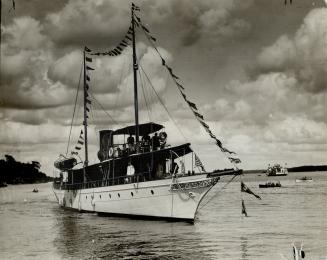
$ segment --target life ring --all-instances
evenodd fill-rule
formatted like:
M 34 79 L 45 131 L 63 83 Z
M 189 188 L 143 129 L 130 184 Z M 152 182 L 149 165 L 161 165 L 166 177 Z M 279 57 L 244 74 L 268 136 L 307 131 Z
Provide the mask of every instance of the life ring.
M 159 137 L 162 142 L 166 141 L 167 137 L 167 133 L 165 132 L 160 132 Z
M 109 157 L 112 157 L 114 153 L 114 150 L 111 146 L 109 149 Z

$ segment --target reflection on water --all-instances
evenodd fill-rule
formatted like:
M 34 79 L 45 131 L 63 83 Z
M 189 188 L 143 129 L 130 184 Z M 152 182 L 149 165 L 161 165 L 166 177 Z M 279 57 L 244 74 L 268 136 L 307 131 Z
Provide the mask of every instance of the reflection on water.
M 248 251 L 247 249 L 248 245 L 248 241 L 246 237 L 241 236 L 240 238 L 241 244 L 241 259 L 244 260 L 249 259 L 247 258 L 248 256 L 247 251 Z
M 147 221 L 118 218 L 100 217 L 95 214 L 73 212 L 59 208 L 51 191 L 50 184 L 38 184 L 39 193 L 32 193 L 33 185 L 11 186 L 0 190 L 0 259 L 179 259 L 274 260 L 282 259 L 281 254 L 291 259 L 291 244 L 295 241 L 304 241 L 308 253 L 306 259 L 326 259 L 326 249 L 321 249 L 327 242 L 327 223 L 325 219 L 327 212 L 327 173 L 313 173 L 314 183 L 308 184 L 296 185 L 294 174 L 280 179 L 284 188 L 274 189 L 258 189 L 258 184 L 267 181 L 267 177 L 245 176 L 248 186 L 259 194 L 263 198 L 262 202 L 247 194 L 243 194 L 249 215 L 248 219 L 241 216 L 239 183 L 234 182 L 199 212 L 199 218 L 194 225 L 179 222 L 175 223 L 160 221 Z M 209 199 L 224 184 L 219 184 L 209 195 Z

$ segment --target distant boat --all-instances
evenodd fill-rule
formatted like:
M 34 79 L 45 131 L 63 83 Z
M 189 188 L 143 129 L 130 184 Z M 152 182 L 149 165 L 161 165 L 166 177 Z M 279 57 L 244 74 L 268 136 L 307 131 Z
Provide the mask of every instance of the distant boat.
M 32 192 L 37 193 L 38 191 L 37 187 L 36 189 L 35 187 Z
M 309 182 L 313 182 L 313 179 L 310 177 L 305 176 L 299 179 L 294 180 L 297 182 L 295 183 Z
M 259 188 L 272 188 L 281 187 L 281 183 L 279 181 L 277 182 L 268 182 L 264 184 L 259 184 Z
M 272 166 L 269 165 L 267 170 L 266 173 L 267 176 L 284 176 L 288 175 L 288 171 L 286 167 L 282 167 L 280 164 L 276 164 Z

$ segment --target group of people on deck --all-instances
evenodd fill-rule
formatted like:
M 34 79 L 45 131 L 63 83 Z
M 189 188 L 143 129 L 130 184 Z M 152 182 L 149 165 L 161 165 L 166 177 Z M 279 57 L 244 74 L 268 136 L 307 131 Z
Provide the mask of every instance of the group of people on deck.
M 152 137 L 152 138 L 147 134 L 142 136 L 141 142 L 138 144 L 135 143 L 135 140 L 131 133 L 127 140 L 127 142 L 129 153 L 133 153 L 137 151 L 146 152 L 155 151 L 159 149 L 159 148 L 163 148 L 165 144 L 158 135 L 158 133 L 155 133 Z

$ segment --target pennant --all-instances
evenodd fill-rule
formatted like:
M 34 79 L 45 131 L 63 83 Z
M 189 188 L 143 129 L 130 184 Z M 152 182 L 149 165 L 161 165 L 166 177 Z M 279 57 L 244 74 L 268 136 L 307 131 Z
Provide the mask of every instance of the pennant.
M 156 41 L 156 38 L 152 36 L 149 37 L 154 41 Z
M 134 19 L 134 23 L 138 28 L 140 26 L 138 22 L 135 20 Z
M 83 144 L 85 143 L 82 141 L 78 140 L 78 144 L 84 145 Z
M 87 62 L 92 62 L 92 58 L 88 57 L 85 58 Z
M 162 65 L 165 66 L 166 65 L 166 61 L 162 58 L 161 57 L 162 61 Z
M 85 46 L 84 50 L 87 52 L 92 52 L 89 48 Z
M 242 200 L 242 214 L 246 215 L 244 216 L 247 217 L 248 217 L 245 205 L 243 198 Z
M 119 44 L 119 45 L 123 47 L 127 47 L 127 44 L 126 44 L 122 42 Z
M 195 104 L 187 100 L 186 100 L 189 106 L 196 110 L 197 110 L 197 108 Z
M 132 4 L 132 10 L 139 11 L 140 11 L 140 8 L 133 3 Z
M 124 40 L 122 40 L 122 43 L 126 45 L 127 47 L 128 44 L 129 43 Z
M 91 100 L 87 99 L 86 98 L 86 103 L 89 104 L 91 104 Z
M 241 160 L 238 158 L 236 158 L 228 157 L 231 163 L 235 163 L 238 164 L 236 163 L 241 163 Z
M 181 93 L 185 101 L 187 101 L 186 96 L 182 91 Z
M 180 88 L 184 90 L 186 89 L 182 86 L 182 85 L 177 82 L 176 81 L 176 85 Z
M 220 150 L 224 149 L 222 148 L 222 144 L 221 141 L 216 138 L 215 138 L 217 146 L 218 146 L 222 149 Z
M 202 115 L 195 111 L 192 112 L 197 116 L 195 117 L 197 117 L 201 119 L 202 120 L 204 120 L 204 117 Z M 213 136 L 215 135 L 211 136 L 213 138 L 216 136 Z
M 141 20 L 138 16 L 134 15 L 138 22 L 141 23 Z
M 83 134 L 83 130 L 81 130 L 80 135 L 81 137 Z
M 78 152 L 72 151 L 71 150 L 71 154 L 74 155 L 78 155 Z
M 120 51 L 124 50 L 120 47 L 118 46 L 117 46 L 116 48 Z
M 95 69 L 88 66 L 86 66 L 86 69 L 89 70 L 95 70 Z
M 81 150 L 81 147 L 77 146 L 75 146 L 76 151 L 77 150 Z
M 90 81 L 90 77 L 87 75 L 86 76 L 86 80 L 89 81 Z
M 86 90 L 89 90 L 89 86 L 90 85 L 86 84 L 85 85 Z
M 252 195 L 261 200 L 261 197 L 253 192 L 242 182 L 241 183 L 241 192 L 244 192 Z
M 131 41 L 133 40 L 127 35 L 126 34 L 125 38 Z
M 209 126 L 204 122 L 200 120 L 200 122 L 202 125 L 204 127 L 208 129 L 209 129 Z
M 142 29 L 148 33 L 150 33 L 150 32 L 146 27 L 142 25 L 142 27 L 141 25 Z
M 215 135 L 210 131 L 209 136 L 210 134 L 210 137 L 216 140 L 217 139 Z
M 87 107 L 85 107 L 86 111 L 89 112 L 90 112 L 90 109 Z

